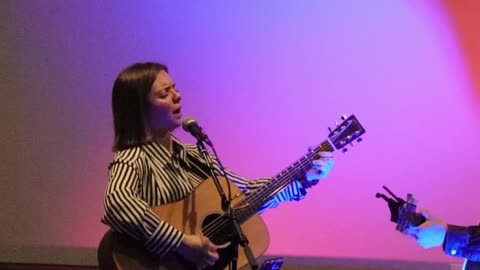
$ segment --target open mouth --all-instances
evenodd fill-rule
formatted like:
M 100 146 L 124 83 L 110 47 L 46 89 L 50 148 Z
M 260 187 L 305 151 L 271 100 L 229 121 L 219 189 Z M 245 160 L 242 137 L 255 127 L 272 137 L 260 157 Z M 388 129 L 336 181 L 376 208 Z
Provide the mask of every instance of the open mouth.
M 173 111 L 174 114 L 179 114 L 181 112 L 181 108 L 177 108 L 179 109 Z

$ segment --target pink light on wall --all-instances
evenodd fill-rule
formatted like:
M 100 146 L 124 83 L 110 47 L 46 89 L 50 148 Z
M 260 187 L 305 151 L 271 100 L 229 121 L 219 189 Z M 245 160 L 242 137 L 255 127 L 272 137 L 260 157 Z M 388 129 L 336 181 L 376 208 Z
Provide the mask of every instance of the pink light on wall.
M 467 75 L 479 65 L 477 59 L 467 66 L 463 57 L 473 55 L 476 47 L 470 47 L 472 31 L 462 31 L 465 22 L 451 19 L 462 13 L 458 6 L 447 3 L 448 10 L 438 2 L 423 3 L 398 1 L 318 1 L 286 2 L 281 5 L 265 2 L 255 4 L 220 2 L 214 4 L 158 1 L 101 3 L 68 2 L 52 0 L 48 4 L 25 1 L 12 1 L 11 10 L 17 87 L 9 93 L 16 97 L 20 121 L 14 132 L 22 144 L 4 147 L 30 165 L 29 170 L 8 170 L 8 184 L 27 195 L 28 200 L 18 200 L 13 196 L 0 196 L 0 204 L 17 206 L 14 210 L 25 214 L 7 222 L 1 238 L 8 239 L 8 244 L 80 247 L 95 247 L 106 227 L 99 223 L 108 162 L 113 158 L 110 150 L 112 135 L 110 93 L 114 78 L 122 68 L 136 61 L 159 61 L 167 64 L 183 96 L 184 115 L 195 117 L 213 140 L 224 164 L 238 173 L 254 178 L 274 175 L 328 135 L 327 127 L 334 125 L 342 114 L 355 114 L 367 131 L 363 142 L 354 146 L 346 154 L 336 153 L 337 164 L 331 176 L 312 190 L 303 202 L 285 204 L 263 215 L 270 229 L 271 244 L 267 254 L 284 255 L 446 261 L 450 259 L 437 250 L 424 251 L 395 231 L 386 206 L 374 196 L 385 184 L 401 197 L 412 192 L 419 200 L 419 208 L 426 207 L 452 223 L 468 225 L 476 223 L 480 211 L 471 201 L 478 196 L 480 146 L 475 139 L 479 131 L 478 117 L 472 109 L 472 94 L 478 78 Z M 177 136 L 191 142 L 193 138 L 179 130 Z M 26 224 L 20 232 L 17 223 Z

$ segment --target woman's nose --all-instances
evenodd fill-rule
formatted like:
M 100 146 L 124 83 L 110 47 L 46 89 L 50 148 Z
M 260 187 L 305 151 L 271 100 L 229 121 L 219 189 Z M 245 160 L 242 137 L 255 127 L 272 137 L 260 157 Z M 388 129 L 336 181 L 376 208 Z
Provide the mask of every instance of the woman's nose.
M 174 101 L 178 103 L 179 102 L 181 101 L 181 97 L 182 98 L 180 93 L 179 92 L 175 92 L 175 97 Z

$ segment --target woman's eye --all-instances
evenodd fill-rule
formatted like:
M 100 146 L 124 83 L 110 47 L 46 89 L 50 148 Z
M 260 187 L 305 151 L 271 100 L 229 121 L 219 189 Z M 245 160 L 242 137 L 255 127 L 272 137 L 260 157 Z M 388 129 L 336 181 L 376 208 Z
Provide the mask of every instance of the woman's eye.
M 170 89 L 166 88 L 168 89 L 164 89 L 160 91 L 158 95 L 160 98 L 164 98 L 168 96 L 169 92 Z
M 168 97 L 170 93 L 174 92 L 178 93 L 179 91 L 175 86 L 171 86 L 171 87 L 163 89 L 163 90 L 158 93 L 158 97 L 161 98 L 166 98 Z

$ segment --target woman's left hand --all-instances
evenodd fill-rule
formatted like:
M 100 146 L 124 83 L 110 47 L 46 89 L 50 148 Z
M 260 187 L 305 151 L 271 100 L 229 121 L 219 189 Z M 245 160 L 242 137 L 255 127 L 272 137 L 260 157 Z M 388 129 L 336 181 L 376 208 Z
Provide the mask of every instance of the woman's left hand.
M 317 156 L 318 158 L 313 160 L 312 164 L 312 168 L 306 172 L 305 176 L 305 180 L 303 185 L 308 188 L 312 186 L 317 184 L 321 179 L 325 179 L 330 173 L 335 163 L 333 157 L 333 153 L 324 151 L 325 152 L 319 152 Z

